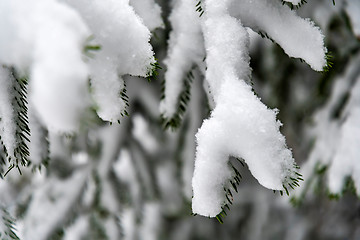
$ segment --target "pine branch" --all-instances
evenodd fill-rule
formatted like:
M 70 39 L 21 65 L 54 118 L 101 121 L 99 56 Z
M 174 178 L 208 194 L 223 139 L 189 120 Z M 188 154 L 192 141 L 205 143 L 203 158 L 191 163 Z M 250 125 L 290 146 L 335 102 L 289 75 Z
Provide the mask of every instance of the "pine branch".
M 290 191 L 291 189 L 294 190 L 295 188 L 300 186 L 300 181 L 304 181 L 303 177 L 299 172 L 295 171 L 293 172 L 288 174 L 285 178 L 282 185 L 283 186 L 283 190 L 278 190 L 280 191 L 274 190 L 273 191 L 274 193 L 279 192 L 282 197 L 285 193 L 288 197 L 290 195 Z M 300 167 L 298 165 L 294 164 L 294 168 L 296 169 L 300 169 Z
M 147 72 L 146 76 L 147 79 L 150 83 L 152 79 L 156 79 L 156 77 L 158 74 L 158 70 L 162 69 L 162 68 L 158 62 L 156 58 L 155 57 L 155 62 L 150 64 L 151 65 L 149 69 L 148 70 L 148 74 Z
M 127 95 L 126 83 L 124 81 L 124 86 L 122 90 L 120 92 L 120 97 L 125 103 L 125 107 L 122 113 L 120 113 L 122 117 L 127 116 L 129 116 L 127 109 L 129 106 L 129 97 Z M 118 118 L 118 122 L 120 125 L 120 121 Z
M 92 35 L 86 39 L 83 49 L 83 54 L 87 56 L 88 57 L 92 58 L 96 55 L 92 52 L 101 50 L 101 45 L 92 43 L 91 42 L 96 38 Z
M 30 156 L 29 161 L 29 165 L 32 166 L 32 170 L 34 171 L 37 169 L 41 171 L 42 166 L 47 167 L 48 167 L 50 159 L 50 144 L 48 138 L 48 132 L 46 128 L 38 126 L 40 127 L 39 131 L 41 132 L 39 138 L 40 139 L 36 139 L 39 145 L 35 147 L 37 147 L 37 151 L 41 151 L 40 156 Z M 40 159 L 40 162 L 34 159 L 36 157 Z M 38 164 L 33 164 L 36 162 Z
M 199 17 L 201 17 L 204 13 L 204 11 L 202 7 L 202 2 L 201 1 L 203 0 L 199 0 L 199 2 L 195 5 L 196 9 L 196 11 L 200 13 Z
M 322 72 L 324 73 L 329 72 L 331 68 L 332 68 L 334 63 L 333 62 L 334 57 L 332 56 L 331 52 L 326 53 L 326 57 L 325 55 L 326 59 L 327 65 L 324 67 Z
M 300 3 L 299 3 L 296 5 L 295 5 L 290 2 L 286 2 L 288 1 L 281 0 L 283 5 L 285 5 L 289 6 L 291 10 L 298 9 L 304 5 L 306 3 L 308 2 L 305 0 L 301 0 Z
M 276 44 L 276 43 L 271 37 L 270 38 L 266 32 L 259 30 L 256 32 L 263 38 L 269 39 L 271 42 Z
M 232 190 L 238 193 L 238 187 L 242 178 L 242 176 L 239 171 L 233 164 L 229 162 L 229 166 L 232 168 L 233 172 L 233 176 L 229 181 L 228 187 L 224 187 L 224 191 L 226 199 L 223 206 L 222 205 L 222 210 L 216 217 L 216 219 L 222 224 L 223 222 L 223 217 L 224 219 L 227 215 L 227 211 L 231 210 L 230 209 L 230 205 L 234 204 L 233 203 L 233 194 Z M 244 164 L 241 159 L 235 158 L 241 163 L 243 167 L 244 165 Z
M 194 77 L 194 76 L 191 69 L 186 75 L 183 82 L 183 88 L 179 95 L 178 100 L 176 111 L 172 117 L 171 118 L 167 118 L 163 116 L 161 118 L 165 129 L 171 128 L 173 130 L 177 128 L 181 125 L 183 117 L 186 111 L 189 100 L 190 102 L 191 94 L 191 85 L 193 81 Z M 165 93 L 165 85 L 163 85 L 162 90 L 162 95 L 161 99 L 165 99 L 164 91 Z
M 0 138 L 1 144 L 7 159 L 10 165 L 4 176 L 6 176 L 12 169 L 17 168 L 21 175 L 20 165 L 24 166 L 28 166 L 29 162 L 28 158 L 30 153 L 27 143 L 29 142 L 30 132 L 28 116 L 27 87 L 28 81 L 26 77 L 21 78 L 16 76 L 15 69 L 11 68 L 10 71 L 10 77 L 7 81 L 11 81 L 11 85 L 12 89 L 9 89 L 9 94 L 11 98 L 10 102 L 12 108 L 14 112 L 14 116 L 1 116 L 10 118 L 13 117 L 12 121 L 14 122 L 15 126 L 15 130 L 14 134 L 15 140 L 15 146 L 6 146 L 1 135 Z M 9 153 L 9 149 L 13 149 L 13 151 Z
M 0 217 L 1 215 L 0 222 L 0 240 L 20 240 L 19 238 L 14 231 L 15 231 L 15 221 L 5 209 L 6 208 L 0 207 Z
M 4 145 L 3 147 L 1 140 L 0 143 L 0 176 L 1 180 L 3 177 L 2 173 L 4 172 L 4 166 L 6 166 L 6 156 L 4 150 Z

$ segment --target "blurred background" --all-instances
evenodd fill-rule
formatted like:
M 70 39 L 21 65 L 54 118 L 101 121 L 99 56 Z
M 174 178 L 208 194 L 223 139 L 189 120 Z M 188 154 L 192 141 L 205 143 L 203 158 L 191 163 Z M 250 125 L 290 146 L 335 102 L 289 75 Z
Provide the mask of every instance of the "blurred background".
M 264 103 L 271 108 L 279 109 L 278 117 L 283 124 L 281 131 L 286 137 L 288 146 L 292 149 L 296 161 L 307 174 L 300 190 L 288 197 L 264 188 L 252 177 L 246 165 L 237 164 L 242 177 L 237 193 L 233 195 L 233 204 L 222 225 L 217 220 L 191 214 L 191 183 L 195 154 L 195 135 L 203 120 L 209 116 L 210 109 L 203 86 L 203 76 L 198 69 L 192 70 L 193 79 L 190 83 L 190 98 L 180 125 L 177 129 L 166 129 L 160 117 L 159 106 L 166 67 L 162 62 L 166 56 L 168 40 L 171 26 L 167 20 L 171 10 L 171 1 L 159 0 L 165 25 L 164 29 L 155 29 L 151 42 L 160 65 L 159 74 L 149 82 L 145 79 L 129 76 L 124 77 L 129 101 L 128 116 L 123 118 L 120 124 L 105 122 L 98 118 L 95 112 L 89 111 L 88 120 L 78 135 L 59 135 L 44 131 L 47 140 L 42 143 L 49 150 L 43 158 L 43 166 L 35 169 L 26 171 L 20 176 L 17 171 L 12 171 L 0 182 L 1 202 L 16 219 L 15 224 L 20 239 L 38 239 L 30 236 L 43 236 L 47 239 L 89 239 L 198 240 L 202 239 L 291 240 L 321 240 L 360 239 L 360 207 L 359 194 L 351 178 L 347 180 L 341 193 L 331 194 L 328 189 L 328 170 L 331 163 L 331 156 L 339 145 L 326 142 L 333 136 L 325 135 L 331 130 L 329 126 L 340 128 L 345 121 L 349 103 L 355 102 L 359 108 L 360 103 L 352 91 L 360 81 L 360 5 L 357 0 L 339 1 L 323 0 L 309 1 L 296 11 L 300 16 L 312 19 L 325 35 L 325 44 L 330 54 L 332 65 L 327 72 L 315 72 L 305 63 L 288 57 L 279 46 L 249 29 L 251 40 L 250 50 L 253 88 Z M 360 141 L 351 145 L 360 150 Z M 324 147 L 319 147 L 316 142 L 324 142 Z M 360 154 L 355 157 L 360 167 Z

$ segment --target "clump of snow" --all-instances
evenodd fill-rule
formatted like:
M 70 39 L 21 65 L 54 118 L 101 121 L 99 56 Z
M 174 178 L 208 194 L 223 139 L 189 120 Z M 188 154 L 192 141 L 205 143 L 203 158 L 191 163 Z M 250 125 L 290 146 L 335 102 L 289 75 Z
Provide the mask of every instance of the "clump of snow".
M 204 57 L 203 37 L 201 32 L 200 19 L 197 12 L 194 9 L 194 0 L 181 0 L 175 2 L 173 10 L 169 18 L 173 30 L 170 32 L 168 56 L 164 61 L 167 68 L 165 75 L 165 89 L 164 93 L 165 97 L 160 104 L 160 111 L 165 118 L 172 118 L 176 111 L 180 93 L 183 89 L 185 76 L 191 69 L 194 64 L 200 64 Z
M 12 87 L 12 82 L 15 81 L 14 77 L 12 76 L 8 68 L 6 68 L 0 65 L 0 120 L 0 132 L 1 140 L 6 148 L 10 156 L 14 156 L 14 150 L 16 146 L 16 142 L 15 135 L 16 126 L 14 123 L 15 120 L 14 115 L 14 110 L 12 106 L 12 102 L 11 93 L 14 91 Z
M 119 120 L 126 106 L 125 101 L 120 97 L 120 93 L 124 86 L 124 82 L 121 76 L 127 74 L 146 77 L 151 72 L 152 66 L 155 62 L 153 55 L 152 47 L 149 42 L 150 38 L 150 31 L 143 23 L 141 18 L 137 16 L 133 8 L 129 5 L 128 1 L 104 0 L 89 1 L 83 0 L 74 1 L 68 0 L 63 1 L 76 9 L 87 23 L 95 39 L 92 44 L 97 44 L 101 46 L 101 50 L 97 52 L 93 58 L 88 59 L 90 67 L 91 86 L 93 91 L 93 96 L 98 106 L 98 115 L 104 120 L 111 121 L 115 121 Z
M 152 31 L 157 28 L 162 28 L 165 26 L 161 17 L 161 9 L 159 5 L 153 0 L 129 0 L 130 4 L 134 9 L 137 14 L 142 18 L 143 22 L 147 28 L 151 31 Z
M 230 13 L 231 15 L 241 19 L 243 24 L 249 27 L 255 31 L 260 31 L 267 34 L 272 39 L 279 44 L 290 57 L 299 58 L 303 59 L 306 62 L 316 71 L 322 71 L 327 64 L 325 55 L 328 51 L 324 46 L 324 37 L 320 29 L 314 25 L 312 21 L 308 19 L 304 19 L 296 15 L 296 13 L 286 6 L 282 5 L 281 1 L 275 0 L 245 0 L 243 1 L 233 1 L 229 8 Z
M 269 110 L 252 91 L 251 87 L 247 83 L 250 79 L 251 70 L 249 64 L 249 36 L 247 31 L 240 21 L 229 15 L 228 9 L 230 1 L 206 0 L 205 5 L 205 12 L 202 26 L 205 39 L 207 69 L 206 74 L 206 80 L 209 84 L 211 94 L 215 103 L 215 107 L 211 114 L 210 118 L 204 121 L 196 136 L 197 142 L 195 168 L 192 182 L 193 190 L 193 197 L 192 206 L 193 212 L 201 215 L 213 217 L 220 213 L 225 202 L 224 188 L 232 175 L 232 171 L 228 165 L 229 155 L 244 159 L 254 177 L 265 187 L 276 190 L 283 190 L 283 184 L 287 184 L 290 177 L 295 177 L 295 164 L 291 151 L 287 148 L 284 137 L 279 130 L 281 123 L 276 120 L 277 110 Z
M 254 94 L 249 86 L 243 81 L 228 78 L 221 88 L 224 94 L 220 95 L 217 106 L 212 113 L 211 118 L 205 121 L 196 136 L 198 145 L 197 149 L 193 185 L 194 196 L 193 201 L 193 212 L 212 217 L 219 213 L 225 200 L 224 188 L 227 180 L 231 177 L 232 172 L 227 164 L 229 156 L 236 156 L 244 159 L 254 177 L 264 186 L 271 189 L 279 190 L 283 189 L 283 184 L 288 176 L 292 176 L 294 162 L 291 151 L 286 147 L 285 139 L 279 131 L 281 124 L 276 118 L 276 111 L 268 109 Z
M 296 5 L 300 4 L 302 0 L 283 0 L 284 2 L 288 2 L 294 4 L 292 5 Z
M 89 34 L 88 30 L 81 18 L 74 10 L 54 0 L 38 0 L 30 2 L 22 0 L 6 0 L 0 2 L 0 18 L 2 33 L 0 37 L 0 62 L 9 65 L 13 65 L 23 72 L 30 74 L 29 93 L 29 98 L 36 108 L 41 118 L 50 129 L 62 131 L 74 131 L 77 127 L 81 113 L 88 103 L 86 99 L 88 69 L 82 58 L 82 45 Z

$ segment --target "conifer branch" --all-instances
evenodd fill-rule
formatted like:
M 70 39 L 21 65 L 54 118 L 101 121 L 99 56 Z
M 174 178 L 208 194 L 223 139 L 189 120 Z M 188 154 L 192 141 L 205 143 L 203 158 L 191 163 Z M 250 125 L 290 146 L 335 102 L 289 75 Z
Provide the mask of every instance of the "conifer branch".
M 183 86 L 182 90 L 179 95 L 177 103 L 176 111 L 172 117 L 171 118 L 167 118 L 163 116 L 161 118 L 163 125 L 165 129 L 171 128 L 173 130 L 177 128 L 181 125 L 182 121 L 182 119 L 186 111 L 189 100 L 190 102 L 191 94 L 191 85 L 193 81 L 194 77 L 194 76 L 191 69 L 186 75 L 183 82 Z M 165 99 L 165 86 L 164 82 L 161 91 L 162 89 L 162 94 L 161 99 Z
M 204 13 L 204 9 L 202 8 L 202 4 L 201 0 L 199 0 L 197 4 L 195 5 L 196 9 L 196 11 L 200 13 L 199 17 L 201 17 Z
M 15 125 L 15 146 L 6 146 L 2 139 L 2 136 L 0 136 L 0 141 L 7 159 L 10 164 L 8 169 L 4 175 L 5 177 L 13 168 L 17 168 L 20 174 L 21 174 L 20 166 L 28 166 L 29 162 L 28 158 L 30 154 L 29 149 L 27 143 L 29 143 L 30 132 L 28 116 L 27 87 L 28 81 L 26 77 L 21 78 L 16 75 L 14 68 L 10 68 L 10 78 L 12 89 L 10 89 L 11 105 L 14 111 L 13 121 Z M 8 151 L 13 147 L 13 153 Z
M 239 171 L 233 164 L 229 162 L 229 165 L 233 171 L 233 175 L 231 179 L 229 179 L 229 181 L 228 186 L 224 187 L 224 191 L 226 199 L 223 206 L 222 205 L 222 210 L 217 216 L 216 214 L 216 218 L 222 225 L 223 221 L 223 217 L 224 219 L 227 215 L 227 211 L 231 210 L 230 209 L 230 205 L 234 204 L 233 203 L 233 194 L 232 190 L 238 193 L 238 187 L 242 178 L 242 176 Z M 243 161 L 237 158 L 236 159 L 244 166 Z
M 158 70 L 162 69 L 162 68 L 158 62 L 156 58 L 155 57 L 155 61 L 154 63 L 150 63 L 150 69 L 149 67 L 147 74 L 146 73 L 146 78 L 150 83 L 152 79 L 156 79 L 156 77 L 158 74 Z
M 126 83 L 124 81 L 124 86 L 122 90 L 120 92 L 120 98 L 124 101 L 125 105 L 125 107 L 122 113 L 120 113 L 122 117 L 126 116 L 130 116 L 129 115 L 127 110 L 129 106 L 129 97 L 127 95 Z M 120 121 L 118 118 L 118 122 L 120 125 Z
M 0 240 L 20 240 L 18 236 L 16 235 L 15 230 L 15 221 L 5 209 L 6 208 L 0 207 L 0 217 L 1 215 L 0 222 Z
M 307 1 L 306 0 L 302 0 L 297 4 L 296 5 L 291 3 L 292 2 L 286 2 L 288 1 L 281 0 L 283 5 L 285 5 L 289 6 L 291 10 L 298 9 L 303 6 L 303 5 L 307 3 Z

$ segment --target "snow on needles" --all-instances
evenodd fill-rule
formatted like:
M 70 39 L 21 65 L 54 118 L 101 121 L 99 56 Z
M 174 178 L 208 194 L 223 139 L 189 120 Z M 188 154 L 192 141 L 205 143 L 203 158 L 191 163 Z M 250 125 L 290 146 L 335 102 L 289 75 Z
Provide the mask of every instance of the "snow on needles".
M 220 213 L 225 202 L 224 188 L 232 173 L 227 163 L 229 156 L 244 158 L 253 176 L 264 186 L 271 189 L 279 190 L 283 189 L 283 184 L 287 184 L 288 178 L 295 177 L 294 160 L 291 152 L 286 146 L 285 139 L 279 131 L 281 123 L 275 119 L 277 111 L 268 109 L 252 91 L 251 87 L 247 83 L 250 77 L 249 54 L 248 55 L 249 37 L 245 27 L 241 24 L 240 20 L 230 16 L 227 8 L 230 1 L 206 0 L 205 5 L 205 12 L 202 24 L 205 40 L 205 44 L 207 56 L 206 61 L 207 66 L 206 79 L 209 83 L 211 93 L 215 101 L 215 106 L 210 118 L 204 121 L 196 136 L 197 140 L 197 147 L 195 167 L 192 185 L 194 194 L 192 204 L 193 212 L 201 215 L 213 217 Z
M 89 59 L 91 82 L 94 98 L 98 107 L 98 114 L 103 120 L 110 121 L 115 121 L 119 120 L 126 107 L 126 103 L 123 99 L 119 97 L 119 93 L 124 89 L 124 82 L 121 76 L 127 74 L 146 77 L 150 74 L 152 68 L 151 64 L 155 64 L 154 54 L 151 46 L 149 42 L 150 38 L 150 32 L 136 13 L 127 0 L 96 0 L 90 2 L 86 0 L 63 0 L 68 4 L 76 9 L 86 21 L 95 38 L 94 43 L 101 45 L 101 50 L 97 52 L 93 58 Z
M 15 80 L 14 79 L 9 70 L 0 65 L 0 123 L 0 134 L 2 143 L 5 145 L 10 156 L 15 156 L 14 151 L 16 144 L 15 133 L 16 129 L 13 123 L 15 121 L 14 112 L 13 108 L 12 108 L 10 92 L 13 91 L 11 83 Z
M 165 92 L 164 90 L 165 97 L 160 104 L 160 111 L 165 118 L 172 118 L 176 112 L 177 105 L 179 100 L 179 96 L 184 84 L 183 83 L 185 76 L 195 64 L 200 64 L 204 57 L 203 37 L 201 32 L 200 19 L 197 12 L 194 9 L 194 0 L 180 0 L 175 2 L 173 10 L 169 18 L 173 29 L 170 34 L 169 42 L 169 48 L 167 57 L 164 61 L 167 67 L 167 70 L 165 74 Z
M 324 46 L 324 37 L 319 28 L 315 26 L 313 22 L 308 19 L 304 19 L 297 16 L 296 13 L 286 6 L 282 5 L 280 1 L 276 0 L 245 0 L 243 1 L 233 1 L 229 9 L 231 15 L 241 19 L 243 24 L 257 32 L 265 33 L 282 47 L 286 54 L 291 57 L 303 59 L 307 63 L 316 71 L 322 71 L 327 64 L 325 55 L 328 51 Z M 291 1 L 295 4 L 296 1 Z
M 90 100 L 88 88 L 88 79 L 91 78 L 92 93 L 98 107 L 98 113 L 101 118 L 108 121 L 118 121 L 126 106 L 126 101 L 118 95 L 125 87 L 121 76 L 127 74 L 146 77 L 151 74 L 155 61 L 150 43 L 150 32 L 141 19 L 130 5 L 128 0 L 119 0 L 88 1 L 80 0 L 75 1 L 59 0 L 35 0 L 30 2 L 23 0 L 5 0 L 0 2 L 0 27 L 2 32 L 0 36 L 0 63 L 9 66 L 14 66 L 21 75 L 29 76 L 29 99 L 33 104 L 43 123 L 51 130 L 63 132 L 77 131 L 83 111 L 90 105 Z M 151 27 L 161 26 L 159 6 L 151 2 L 147 5 L 153 5 L 152 15 L 143 16 L 152 19 L 157 19 L 157 24 Z M 87 58 L 84 44 L 99 45 L 101 49 Z M 138 11 L 143 12 L 143 8 L 137 8 Z M 136 6 L 137 1 L 132 1 Z
M 14 65 L 24 74 L 30 74 L 29 93 L 29 98 L 34 105 L 41 118 L 49 128 L 62 131 L 72 131 L 76 129 L 79 121 L 79 115 L 88 103 L 86 99 L 88 70 L 86 65 L 82 60 L 82 45 L 89 33 L 87 28 L 78 14 L 70 8 L 53 0 L 36 0 L 31 2 L 22 0 L 5 0 L 0 2 L 0 27 L 2 32 L 0 36 L 0 62 L 9 66 Z
M 341 195 L 346 184 L 346 180 L 351 177 L 358 196 L 360 195 L 360 170 L 358 163 L 360 156 L 360 150 L 359 146 L 360 138 L 360 129 L 359 125 L 360 119 L 360 110 L 359 106 L 360 100 L 360 72 L 359 68 L 360 60 L 360 56 L 358 53 L 347 68 L 343 76 L 335 80 L 329 100 L 323 107 L 316 112 L 314 121 L 315 125 L 310 129 L 310 133 L 316 136 L 316 141 L 311 153 L 307 161 L 302 168 L 305 181 L 304 185 L 310 185 L 314 179 L 316 171 L 322 168 L 327 168 L 327 182 L 330 193 Z M 343 99 L 348 96 L 342 109 L 336 117 L 336 112 L 339 107 L 339 102 L 343 101 Z M 296 191 L 297 197 L 305 194 L 306 188 L 302 187 Z

